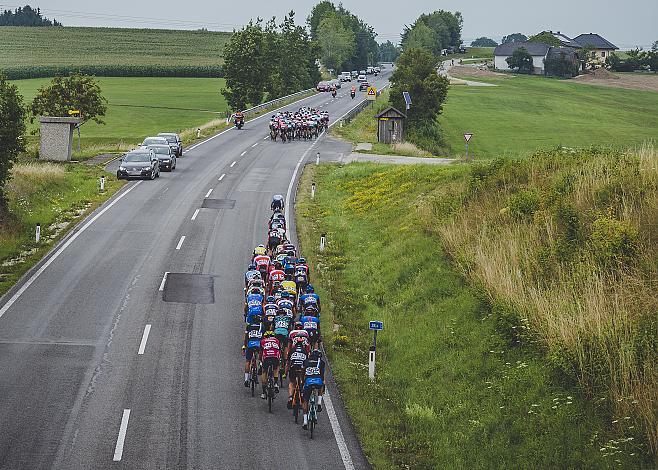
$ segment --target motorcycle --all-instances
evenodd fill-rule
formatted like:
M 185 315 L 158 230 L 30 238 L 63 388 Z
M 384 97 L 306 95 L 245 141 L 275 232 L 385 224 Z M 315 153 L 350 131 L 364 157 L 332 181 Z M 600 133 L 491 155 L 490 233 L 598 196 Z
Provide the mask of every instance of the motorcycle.
M 352 99 L 354 99 L 356 94 L 356 93 L 353 89 L 350 93 Z
M 244 125 L 244 117 L 238 116 L 237 115 L 234 119 L 234 123 L 236 128 L 239 130 L 241 130 Z
M 332 90 L 332 97 L 335 99 L 337 95 L 337 94 L 336 90 Z

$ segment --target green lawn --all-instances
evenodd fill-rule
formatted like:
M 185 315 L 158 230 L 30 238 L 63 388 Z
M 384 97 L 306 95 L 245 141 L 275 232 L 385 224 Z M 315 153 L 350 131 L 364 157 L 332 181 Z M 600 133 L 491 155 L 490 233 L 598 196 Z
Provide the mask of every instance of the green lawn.
M 178 131 L 199 126 L 218 117 L 223 118 L 228 105 L 220 91 L 225 85 L 224 79 L 199 78 L 158 78 L 98 77 L 103 94 L 108 99 L 108 109 L 105 119 L 106 125 L 100 125 L 90 122 L 82 127 L 82 146 L 97 146 L 110 145 L 122 141 L 129 144 L 139 143 L 146 136 L 168 131 Z M 14 80 L 26 102 L 32 101 L 38 88 L 48 83 L 49 79 Z M 36 128 L 36 123 L 30 127 Z
M 560 145 L 571 147 L 598 145 L 626 147 L 635 145 L 647 140 L 658 140 L 658 93 L 581 85 L 561 80 L 538 77 L 518 76 L 487 81 L 499 86 L 490 87 L 451 86 L 440 122 L 453 155 L 464 153 L 463 132 L 475 133 L 470 145 L 470 150 L 476 157 L 485 158 L 508 154 L 515 155 L 530 153 L 539 148 L 548 148 Z
M 153 65 L 166 66 L 189 65 L 221 65 L 224 46 L 231 34 L 222 32 L 118 28 L 70 27 L 6 27 L 0 27 L 0 43 L 2 50 L 0 57 L 0 69 L 7 67 L 60 65 Z
M 534 346 L 523 346 L 510 340 L 512 331 L 493 312 L 475 288 L 465 284 L 445 252 L 441 241 L 427 227 L 439 223 L 427 209 L 431 203 L 452 207 L 454 185 L 464 181 L 471 167 L 463 165 L 439 168 L 433 166 L 352 164 L 307 166 L 300 185 L 297 214 L 302 249 L 314 269 L 314 284 L 323 299 L 322 327 L 334 374 L 368 459 L 375 469 L 404 468 L 424 469 L 547 468 L 644 468 L 648 465 L 628 441 L 619 445 L 608 417 L 551 368 Z M 372 385 L 367 378 L 368 349 L 372 341 L 368 320 L 384 320 L 385 329 L 377 338 L 377 381 Z M 325 252 L 317 252 L 319 233 L 326 233 L 328 242 Z M 316 182 L 318 190 L 314 200 L 309 197 L 311 181 Z

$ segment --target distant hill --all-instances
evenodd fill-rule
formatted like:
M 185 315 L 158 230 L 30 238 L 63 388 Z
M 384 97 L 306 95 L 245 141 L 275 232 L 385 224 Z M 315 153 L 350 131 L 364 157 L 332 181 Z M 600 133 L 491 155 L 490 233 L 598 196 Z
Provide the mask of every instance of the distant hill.
M 0 69 L 11 79 L 45 77 L 81 68 L 85 71 L 100 76 L 218 76 L 221 72 L 223 48 L 232 33 L 222 32 L 150 29 L 70 27 L 0 27 L 0 43 L 4 52 L 0 55 Z

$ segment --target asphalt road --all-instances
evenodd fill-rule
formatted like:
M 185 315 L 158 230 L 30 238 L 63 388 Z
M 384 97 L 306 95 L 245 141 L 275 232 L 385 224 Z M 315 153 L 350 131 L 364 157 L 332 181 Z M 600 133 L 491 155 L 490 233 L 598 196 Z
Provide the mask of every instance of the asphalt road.
M 274 402 L 274 414 L 268 414 L 266 402 L 252 395 L 243 387 L 242 302 L 243 273 L 253 246 L 264 241 L 272 194 L 286 194 L 294 173 L 298 178 L 304 158 L 316 158 L 310 142 L 272 143 L 267 136 L 267 116 L 248 123 L 242 131 L 229 130 L 186 152 L 174 173 L 165 173 L 156 181 L 130 182 L 119 194 L 93 214 L 13 290 L 0 301 L 0 467 L 10 469 L 196 468 L 200 469 L 275 468 L 339 469 L 368 467 L 334 384 L 329 382 L 330 402 L 322 414 L 312 442 L 286 409 L 284 393 Z M 328 93 L 314 96 L 286 109 L 306 105 L 328 110 L 332 121 L 366 97 L 362 92 L 353 101 L 344 87 L 335 101 Z M 381 85 L 388 79 L 386 73 L 374 83 Z

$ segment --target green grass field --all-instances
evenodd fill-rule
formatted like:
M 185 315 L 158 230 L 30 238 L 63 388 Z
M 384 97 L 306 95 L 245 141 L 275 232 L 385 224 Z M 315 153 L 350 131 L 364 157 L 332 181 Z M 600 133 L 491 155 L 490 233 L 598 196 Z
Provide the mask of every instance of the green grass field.
M 560 145 L 574 147 L 597 145 L 627 147 L 658 138 L 658 93 L 652 92 L 588 86 L 561 80 L 538 77 L 518 76 L 487 81 L 499 86 L 490 87 L 451 86 L 443 113 L 439 120 L 453 155 L 464 154 L 463 132 L 472 132 L 474 136 L 470 145 L 470 151 L 478 158 L 487 158 L 497 156 L 527 154 L 539 148 L 548 148 Z
M 98 77 L 103 94 L 108 99 L 108 109 L 105 118 L 106 125 L 98 125 L 93 122 L 86 123 L 81 130 L 83 147 L 95 146 L 99 148 L 121 142 L 128 144 L 137 144 L 146 136 L 168 131 L 178 132 L 184 129 L 197 127 L 214 119 L 224 117 L 227 105 L 220 91 L 225 85 L 224 79 L 185 78 Z M 50 82 L 48 78 L 13 81 L 27 102 L 31 101 L 40 87 Z M 30 125 L 31 129 L 36 128 L 37 123 Z
M 0 43 L 2 50 L 0 57 L 0 70 L 4 67 L 62 65 L 221 65 L 224 46 L 231 33 L 199 31 L 114 28 L 68 27 L 37 28 L 29 27 L 1 27 L 0 32 Z
M 306 166 L 299 190 L 297 212 L 302 249 L 315 271 L 313 283 L 323 299 L 322 327 L 334 374 L 368 459 L 375 469 L 404 468 L 432 469 L 455 468 L 649 468 L 631 441 L 616 440 L 607 415 L 580 395 L 575 387 L 554 371 L 534 345 L 509 340 L 513 331 L 493 312 L 476 289 L 466 284 L 451 263 L 439 238 L 428 228 L 441 223 L 425 210 L 431 203 L 459 210 L 453 193 L 471 169 L 465 165 L 440 168 L 431 166 L 353 164 Z M 367 378 L 368 349 L 372 342 L 368 320 L 384 320 L 385 329 L 377 338 L 377 380 L 372 385 Z M 322 254 L 316 249 L 320 233 L 327 233 L 328 246 Z M 309 198 L 311 180 L 317 183 L 316 199 Z

